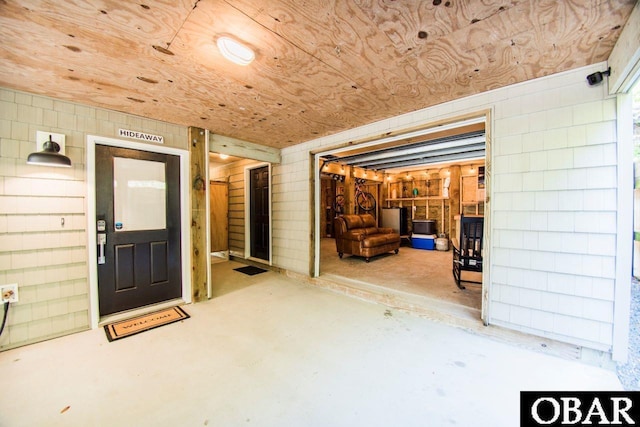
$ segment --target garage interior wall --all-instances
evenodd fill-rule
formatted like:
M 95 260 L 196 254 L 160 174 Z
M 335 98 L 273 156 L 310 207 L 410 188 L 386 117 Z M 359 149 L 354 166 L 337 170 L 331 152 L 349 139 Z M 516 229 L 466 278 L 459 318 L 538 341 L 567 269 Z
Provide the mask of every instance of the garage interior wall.
M 273 169 L 276 178 L 274 220 L 287 224 L 286 230 L 274 226 L 274 262 L 278 266 L 304 274 L 309 271 L 310 255 L 303 248 L 307 247 L 311 233 L 309 180 L 310 152 L 421 125 L 487 109 L 493 110 L 491 157 L 487 159 L 487 171 L 493 175 L 489 208 L 491 212 L 491 245 L 489 323 L 610 353 L 612 346 L 616 252 L 616 97 L 609 95 L 606 82 L 597 86 L 588 86 L 586 75 L 608 68 L 604 62 L 468 97 L 283 149 L 282 164 Z
M 0 340 L 0 351 L 90 328 L 88 278 L 86 196 L 87 192 L 86 171 L 87 167 L 85 158 L 86 136 L 90 134 L 116 138 L 120 129 L 130 129 L 164 136 L 166 146 L 187 149 L 187 128 L 116 112 L 0 88 L 0 283 L 18 283 L 19 303 L 11 305 L 7 326 Z M 26 156 L 36 149 L 36 130 L 65 134 L 66 154 L 72 159 L 72 168 L 68 169 L 26 165 Z

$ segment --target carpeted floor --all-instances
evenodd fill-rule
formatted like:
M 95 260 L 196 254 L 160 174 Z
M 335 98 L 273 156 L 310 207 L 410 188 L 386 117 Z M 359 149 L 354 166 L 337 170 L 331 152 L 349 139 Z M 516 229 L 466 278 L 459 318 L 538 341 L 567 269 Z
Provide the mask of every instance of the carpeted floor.
M 345 255 L 340 259 L 336 251 L 334 238 L 323 238 L 321 244 L 321 255 L 320 270 L 321 274 L 330 274 L 349 278 L 413 294 L 430 297 L 476 309 L 481 309 L 481 285 L 465 284 L 466 290 L 459 290 L 452 276 L 452 251 L 423 250 L 402 246 L 397 255 L 392 252 L 372 258 L 369 263 L 365 262 L 364 258 Z M 481 280 L 476 273 L 474 280 Z M 470 273 L 465 272 L 468 278 L 472 278 Z

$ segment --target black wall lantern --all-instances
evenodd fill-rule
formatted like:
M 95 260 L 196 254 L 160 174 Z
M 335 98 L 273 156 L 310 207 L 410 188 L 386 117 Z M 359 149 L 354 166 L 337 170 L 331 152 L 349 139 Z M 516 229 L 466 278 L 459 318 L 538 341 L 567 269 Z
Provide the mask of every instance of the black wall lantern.
M 52 140 L 52 135 L 49 135 L 49 140 L 42 145 L 43 150 L 29 154 L 27 161 L 27 164 L 48 166 L 61 167 L 71 167 L 71 160 L 66 156 L 59 153 L 60 149 L 60 145 Z

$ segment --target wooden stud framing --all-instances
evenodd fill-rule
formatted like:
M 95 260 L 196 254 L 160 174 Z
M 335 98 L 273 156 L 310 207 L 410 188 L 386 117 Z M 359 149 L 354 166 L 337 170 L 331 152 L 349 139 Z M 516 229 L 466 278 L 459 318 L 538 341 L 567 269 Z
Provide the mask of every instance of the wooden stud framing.
M 191 206 L 191 252 L 192 270 L 191 274 L 193 303 L 207 300 L 207 270 L 208 256 L 206 223 L 207 215 L 207 203 L 206 190 L 207 186 L 206 171 L 207 165 L 206 131 L 200 128 L 190 127 L 188 131 L 190 154 Z
M 272 163 L 281 163 L 280 149 L 265 146 L 238 139 L 210 133 L 209 138 L 209 151 L 223 153 L 237 157 L 244 158 Z

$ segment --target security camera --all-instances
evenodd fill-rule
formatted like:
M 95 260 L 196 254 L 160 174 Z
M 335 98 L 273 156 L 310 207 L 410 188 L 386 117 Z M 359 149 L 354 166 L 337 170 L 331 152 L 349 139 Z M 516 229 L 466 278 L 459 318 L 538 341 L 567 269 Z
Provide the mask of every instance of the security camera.
M 611 70 L 610 66 L 606 71 L 602 72 L 596 72 L 591 74 L 587 76 L 587 80 L 588 84 L 592 86 L 601 83 L 603 79 L 603 76 L 609 76 L 611 71 Z
M 597 84 L 601 82 L 603 79 L 603 73 L 601 72 L 595 72 L 595 73 L 588 75 L 587 78 L 588 84 L 592 86 Z

